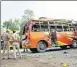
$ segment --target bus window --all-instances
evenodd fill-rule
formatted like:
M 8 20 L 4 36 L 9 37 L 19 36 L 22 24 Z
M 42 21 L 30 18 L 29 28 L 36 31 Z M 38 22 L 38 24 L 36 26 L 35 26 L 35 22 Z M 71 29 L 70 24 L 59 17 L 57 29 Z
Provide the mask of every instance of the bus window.
M 63 30 L 62 26 L 57 26 L 57 32 L 62 32 Z
M 49 22 L 49 24 L 54 24 L 54 22 Z
M 68 26 L 63 26 L 64 31 L 69 31 L 69 30 Z
M 34 25 L 32 27 L 32 32 L 39 32 L 40 30 L 40 25 L 38 24 Z
M 48 26 L 49 25 L 43 24 L 45 25 L 41 25 L 41 30 L 40 31 L 48 32 L 49 31 Z
M 48 23 L 49 22 L 45 21 L 42 23 L 47 25 Z
M 75 31 L 75 28 L 71 27 L 70 26 L 70 31 Z
M 53 29 L 55 29 L 55 26 L 50 26 L 50 31 L 52 32 Z

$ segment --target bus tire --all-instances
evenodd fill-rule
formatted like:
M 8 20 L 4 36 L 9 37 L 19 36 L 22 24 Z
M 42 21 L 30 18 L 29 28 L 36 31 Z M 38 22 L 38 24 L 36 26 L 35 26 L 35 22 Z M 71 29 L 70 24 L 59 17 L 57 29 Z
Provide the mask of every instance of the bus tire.
M 37 50 L 40 54 L 41 53 L 45 52 L 47 48 L 47 46 L 45 42 L 41 41 L 39 43 L 38 41 Z
M 77 48 L 77 40 L 73 40 L 72 42 L 72 46 L 73 48 Z
M 33 53 L 37 52 L 37 49 L 35 48 L 30 48 L 30 51 Z
M 66 46 L 59 46 L 63 49 L 66 49 L 68 47 Z

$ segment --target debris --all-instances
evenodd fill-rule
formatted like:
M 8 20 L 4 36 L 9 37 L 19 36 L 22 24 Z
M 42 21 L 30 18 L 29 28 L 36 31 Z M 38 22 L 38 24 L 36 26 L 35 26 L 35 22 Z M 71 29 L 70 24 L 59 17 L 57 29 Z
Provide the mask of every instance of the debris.
M 68 64 L 67 63 L 63 63 L 63 67 L 68 67 Z
M 62 53 L 64 54 L 69 53 L 65 51 L 65 52 Z

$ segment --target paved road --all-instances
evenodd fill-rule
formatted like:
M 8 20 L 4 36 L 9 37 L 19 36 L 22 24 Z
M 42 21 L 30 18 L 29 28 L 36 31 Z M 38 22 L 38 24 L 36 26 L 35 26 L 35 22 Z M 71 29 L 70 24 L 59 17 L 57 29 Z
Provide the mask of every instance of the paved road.
M 51 48 L 53 49 L 49 49 L 44 53 L 31 53 L 30 51 L 27 53 L 22 53 L 22 56 L 24 57 L 20 58 L 18 56 L 16 60 L 12 59 L 6 60 L 8 59 L 2 60 L 2 67 L 63 67 L 64 62 L 65 63 L 69 66 L 66 67 L 77 67 L 77 49 L 70 49 L 62 50 L 59 48 Z M 12 58 L 12 53 L 11 56 Z M 23 51 L 22 49 L 21 51 Z

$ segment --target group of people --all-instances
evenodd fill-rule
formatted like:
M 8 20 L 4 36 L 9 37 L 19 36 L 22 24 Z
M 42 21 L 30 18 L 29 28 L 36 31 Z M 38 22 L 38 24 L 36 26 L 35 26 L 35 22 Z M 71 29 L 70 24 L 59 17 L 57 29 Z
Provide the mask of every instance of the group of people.
M 1 37 L 4 42 L 2 55 L 2 59 L 5 59 L 5 52 L 7 49 L 7 55 L 8 55 L 7 59 L 8 59 L 12 58 L 10 56 L 10 42 L 9 41 L 11 40 L 13 48 L 13 58 L 16 59 L 16 48 L 19 54 L 20 58 L 22 57 L 20 49 L 20 38 L 18 34 L 17 35 L 16 31 L 12 31 L 14 32 L 11 34 L 10 33 L 7 29 L 6 32 L 4 32 L 1 36 Z

